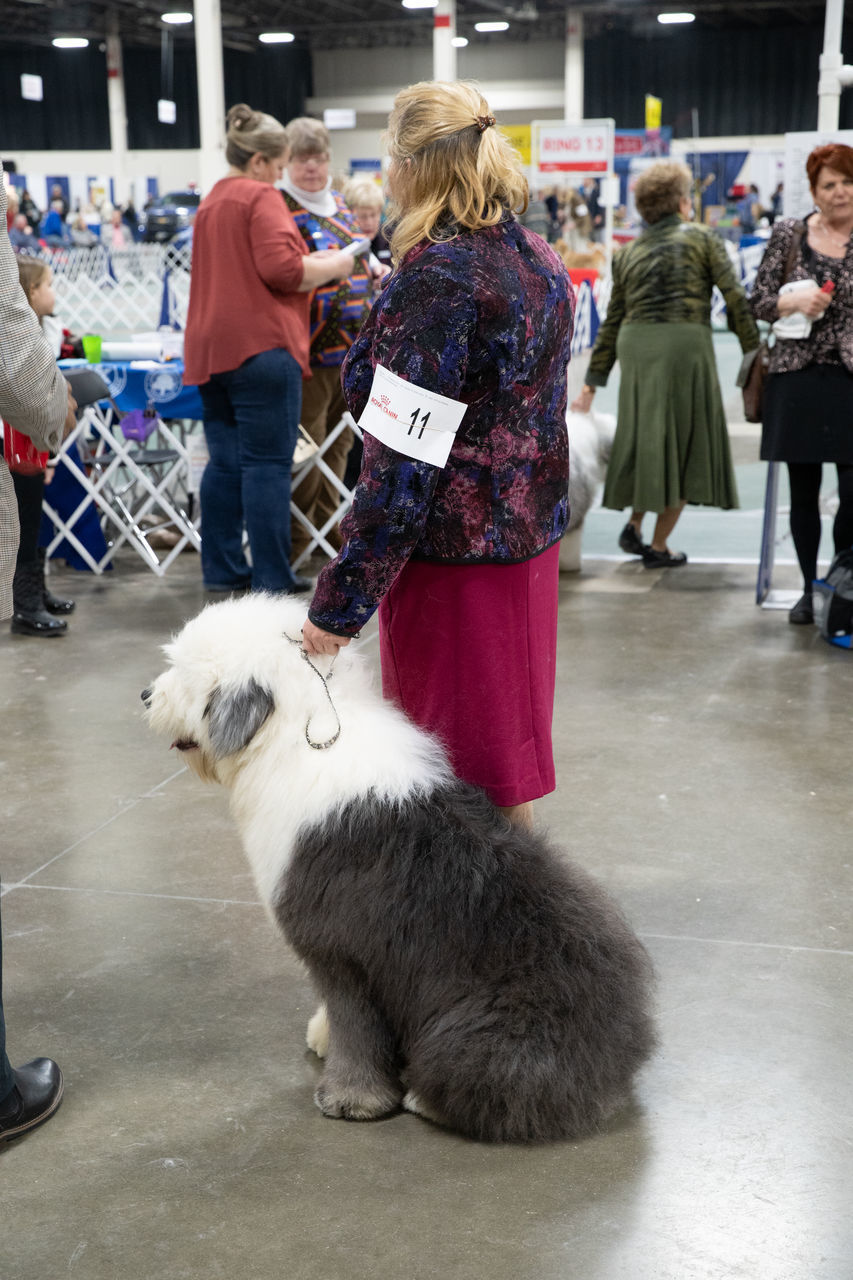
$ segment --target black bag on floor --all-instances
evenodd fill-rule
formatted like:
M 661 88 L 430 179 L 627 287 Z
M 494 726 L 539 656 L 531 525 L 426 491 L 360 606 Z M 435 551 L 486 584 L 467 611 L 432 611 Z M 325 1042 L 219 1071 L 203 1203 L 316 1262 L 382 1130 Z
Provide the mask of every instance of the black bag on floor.
M 814 582 L 814 605 L 815 619 L 822 635 L 830 644 L 849 649 L 853 648 L 853 548 L 838 553 L 833 560 L 825 578 Z

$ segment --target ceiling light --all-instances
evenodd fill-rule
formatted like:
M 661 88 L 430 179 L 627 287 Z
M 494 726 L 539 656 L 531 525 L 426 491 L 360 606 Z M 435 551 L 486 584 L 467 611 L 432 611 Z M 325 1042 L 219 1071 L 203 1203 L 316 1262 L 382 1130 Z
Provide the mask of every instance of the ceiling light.
M 436 8 L 439 0 L 402 0 L 402 6 L 411 9 Z
M 75 49 L 88 47 L 89 42 L 87 38 L 77 37 L 57 37 L 51 40 L 53 46 L 60 49 Z
M 678 12 L 674 13 L 661 13 L 657 15 L 658 22 L 662 24 L 679 24 L 690 23 L 695 20 L 695 14 L 686 12 Z
M 192 13 L 176 11 L 161 14 L 161 20 L 165 23 L 175 25 L 181 25 L 194 22 Z
M 486 21 L 475 23 L 475 30 L 482 33 L 497 32 L 506 31 L 509 27 L 509 23 L 505 21 Z
M 289 43 L 294 41 L 295 37 L 293 33 L 285 32 L 265 32 L 258 36 L 259 41 L 268 44 Z
M 453 37 L 451 40 L 451 46 L 458 48 L 463 48 L 467 46 L 469 42 L 466 37 Z

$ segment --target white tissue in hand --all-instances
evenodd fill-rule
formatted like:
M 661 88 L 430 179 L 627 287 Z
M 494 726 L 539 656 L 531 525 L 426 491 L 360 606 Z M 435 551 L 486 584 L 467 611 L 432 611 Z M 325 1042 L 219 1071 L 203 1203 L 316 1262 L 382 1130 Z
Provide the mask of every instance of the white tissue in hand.
M 801 312 L 796 311 L 777 320 L 773 323 L 772 328 L 777 337 L 783 339 L 805 339 L 810 335 L 812 320 Z M 781 286 L 779 296 L 793 293 L 812 292 L 816 287 L 816 282 L 810 279 L 787 282 Z

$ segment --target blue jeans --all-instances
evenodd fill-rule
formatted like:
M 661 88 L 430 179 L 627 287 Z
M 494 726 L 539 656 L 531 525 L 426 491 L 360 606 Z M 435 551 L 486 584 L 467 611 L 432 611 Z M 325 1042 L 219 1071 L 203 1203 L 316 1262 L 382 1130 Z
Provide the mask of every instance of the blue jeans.
M 204 429 L 210 457 L 201 481 L 201 558 L 204 583 L 209 590 L 226 590 L 250 585 L 253 590 L 289 591 L 295 580 L 290 567 L 290 487 L 292 462 L 301 408 L 302 372 L 296 359 L 284 349 L 271 349 L 248 359 L 238 369 L 215 375 L 199 388 L 204 410 Z M 252 563 L 250 568 L 243 550 L 243 524 L 247 532 Z
M 10 1093 L 15 1083 L 11 1065 L 5 1051 L 5 1025 L 2 1000 L 2 932 L 0 928 L 0 1102 L 4 1101 Z

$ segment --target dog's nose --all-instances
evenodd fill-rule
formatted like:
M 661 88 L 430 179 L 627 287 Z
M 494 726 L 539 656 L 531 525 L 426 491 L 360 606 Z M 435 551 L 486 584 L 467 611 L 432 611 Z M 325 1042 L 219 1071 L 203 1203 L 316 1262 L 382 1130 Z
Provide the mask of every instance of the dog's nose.
M 148 688 L 143 690 L 140 696 L 146 708 L 149 708 L 153 690 Z

